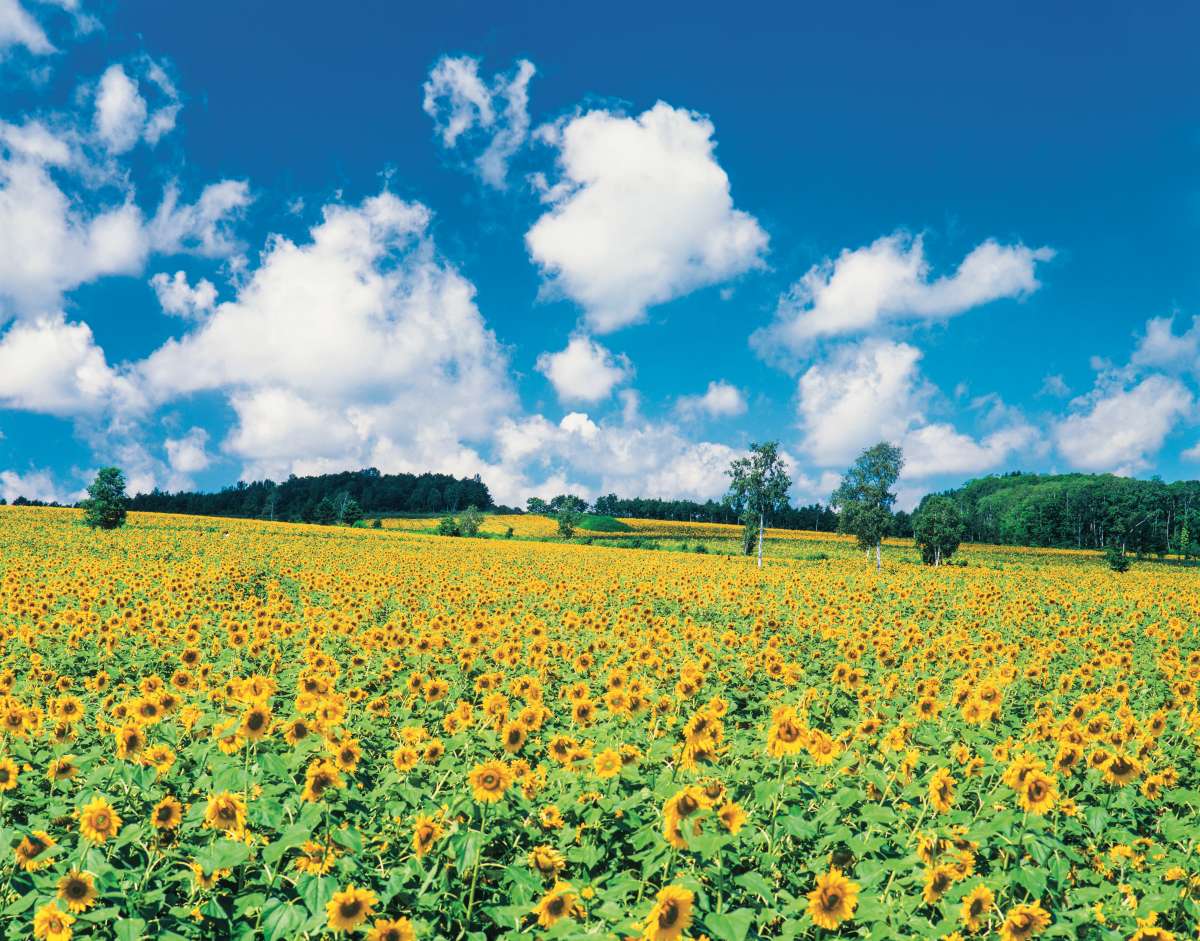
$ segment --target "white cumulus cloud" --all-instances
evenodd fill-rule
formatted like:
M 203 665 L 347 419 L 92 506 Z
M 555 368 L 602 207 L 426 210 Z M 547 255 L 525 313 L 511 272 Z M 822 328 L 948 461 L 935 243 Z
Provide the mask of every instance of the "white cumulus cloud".
M 191 427 L 187 433 L 178 438 L 167 438 L 164 443 L 170 468 L 177 473 L 183 475 L 191 474 L 206 469 L 212 461 L 207 450 L 209 435 L 205 429 L 198 427 Z
M 537 69 L 528 60 L 519 60 L 512 74 L 496 74 L 489 84 L 479 76 L 479 60 L 466 56 L 443 56 L 433 67 L 424 86 L 423 109 L 433 120 L 442 145 L 447 148 L 455 148 L 461 139 L 485 138 L 488 144 L 475 158 L 475 168 L 485 182 L 498 189 L 505 189 L 509 161 L 528 139 L 530 121 L 528 113 L 528 86 Z
M 593 403 L 608 398 L 614 387 L 630 379 L 633 371 L 627 357 L 623 355 L 614 356 L 612 352 L 587 336 L 578 335 L 571 338 L 566 348 L 556 353 L 543 353 L 537 359 L 537 369 L 551 382 L 560 401 Z
M 1194 405 L 1193 394 L 1177 379 L 1155 373 L 1132 386 L 1099 384 L 1092 394 L 1076 401 L 1076 411 L 1057 422 L 1054 435 L 1058 450 L 1071 465 L 1081 470 L 1129 475 L 1147 469 L 1167 437 L 1181 420 L 1191 415 Z
M 21 4 L 18 0 L 0 0 L 0 59 L 12 46 L 22 46 L 34 55 L 46 55 L 55 51 L 39 23 Z
M 676 403 L 676 409 L 682 418 L 691 418 L 705 416 L 712 418 L 724 418 L 737 416 L 745 413 L 747 409 L 746 398 L 739 388 L 723 380 L 709 381 L 707 389 L 702 395 L 680 397 Z
M 734 208 L 728 177 L 714 156 L 713 123 L 701 115 L 660 102 L 636 118 L 596 109 L 541 132 L 544 140 L 557 148 L 561 180 L 544 190 L 549 209 L 525 235 L 531 257 L 542 268 L 551 285 L 583 307 L 588 326 L 602 334 L 643 320 L 647 308 L 760 267 L 768 238 L 753 216 Z
M 1037 263 L 1050 260 L 1054 254 L 1050 248 L 1030 248 L 1020 244 L 1004 246 L 991 239 L 980 244 L 965 257 L 953 274 L 931 280 L 922 238 L 898 231 L 860 249 L 846 249 L 837 257 L 813 266 L 780 300 L 774 324 L 754 334 L 751 344 L 768 359 L 776 358 L 778 349 L 793 353 L 804 352 L 815 339 L 868 332 L 889 321 L 946 319 L 997 299 L 1027 297 L 1041 286 L 1036 276 Z
M 154 291 L 163 311 L 169 314 L 187 319 L 201 319 L 211 311 L 215 305 L 217 294 L 215 286 L 206 279 L 200 279 L 194 287 L 190 285 L 184 271 L 180 270 L 169 276 L 163 272 L 156 273 L 149 282 Z

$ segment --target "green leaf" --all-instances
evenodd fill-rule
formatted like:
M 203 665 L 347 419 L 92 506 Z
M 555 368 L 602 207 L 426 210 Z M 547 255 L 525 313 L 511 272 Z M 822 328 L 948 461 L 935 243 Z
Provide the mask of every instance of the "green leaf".
M 774 891 L 772 886 L 760 873 L 751 871 L 742 874 L 734 878 L 733 882 L 749 892 L 766 900 L 769 905 L 774 898 Z
M 704 922 L 712 936 L 719 941 L 745 941 L 755 917 L 754 911 L 746 908 L 742 908 L 724 913 L 711 913 L 706 917 Z
M 276 840 L 263 849 L 262 856 L 264 862 L 274 866 L 285 852 L 301 844 L 311 837 L 311 829 L 298 823 L 290 827 Z
M 139 918 L 125 918 L 117 921 L 114 926 L 114 931 L 117 941 L 140 941 L 144 934 L 146 927 L 146 922 Z
M 297 880 L 296 885 L 298 894 L 314 917 L 324 914 L 325 905 L 337 889 L 337 880 L 330 877 L 306 875 Z
M 1102 807 L 1092 806 L 1085 809 L 1085 818 L 1089 828 L 1093 834 L 1099 836 L 1104 830 L 1106 826 L 1108 818 L 1108 812 Z
M 295 936 L 301 927 L 308 919 L 308 914 L 299 906 L 276 899 L 270 899 L 264 904 L 263 929 L 266 941 L 277 941 Z
M 230 869 L 246 861 L 250 855 L 250 849 L 243 843 L 222 839 L 200 850 L 196 856 L 196 860 L 204 871 L 210 874 L 219 869 Z

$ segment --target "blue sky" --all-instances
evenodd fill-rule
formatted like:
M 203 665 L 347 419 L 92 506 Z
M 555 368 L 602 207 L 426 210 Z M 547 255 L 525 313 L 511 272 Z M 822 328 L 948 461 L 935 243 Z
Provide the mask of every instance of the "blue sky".
M 901 502 L 979 474 L 1018 468 L 1197 477 L 1200 355 L 1200 102 L 1190 64 L 1200 15 L 1183 3 L 1138 12 L 1126 5 L 921 6 L 607 5 L 602 17 L 577 4 L 405 5 L 88 3 L 84 0 L 0 0 L 0 496 L 72 497 L 102 463 L 123 465 L 136 488 L 216 487 L 238 479 L 358 467 L 480 473 L 503 501 L 562 491 L 716 497 L 729 459 L 754 439 L 779 438 L 793 467 L 795 500 L 824 499 L 854 453 L 884 436 L 902 444 L 908 457 Z

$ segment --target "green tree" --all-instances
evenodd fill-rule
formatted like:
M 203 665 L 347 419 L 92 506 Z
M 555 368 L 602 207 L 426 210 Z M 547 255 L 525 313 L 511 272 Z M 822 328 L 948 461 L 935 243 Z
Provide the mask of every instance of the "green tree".
M 459 518 L 458 523 L 461 535 L 469 537 L 473 537 L 477 536 L 484 520 L 483 514 L 473 505 L 463 512 Z
M 965 536 L 966 524 L 963 514 L 954 500 L 944 496 L 935 496 L 923 502 L 921 508 L 912 518 L 912 531 L 916 545 L 920 548 L 924 564 L 936 566 L 949 559 L 958 548 Z
M 352 497 L 347 496 L 345 500 L 341 502 L 338 514 L 339 520 L 343 525 L 353 526 L 363 518 L 363 511 L 359 503 Z
M 326 494 L 317 504 L 313 512 L 313 521 L 318 524 L 323 525 L 331 525 L 335 523 L 337 519 L 337 508 L 334 501 Z
M 770 441 L 762 443 L 751 443 L 749 455 L 733 460 L 726 473 L 730 478 L 730 487 L 725 500 L 738 514 L 743 524 L 743 552 L 749 555 L 757 535 L 758 567 L 762 566 L 763 531 L 770 517 L 787 507 L 787 493 L 792 481 L 778 452 L 778 442 Z
M 122 471 L 116 467 L 104 467 L 99 470 L 93 482 L 88 488 L 88 498 L 81 503 L 84 510 L 83 522 L 91 528 L 114 529 L 123 526 L 126 521 L 129 499 L 126 493 L 126 482 Z
M 538 497 L 529 497 L 526 502 L 527 513 L 538 515 L 549 515 L 549 508 L 546 502 L 542 499 Z
M 899 447 L 886 442 L 880 442 L 862 453 L 847 471 L 831 499 L 831 505 L 839 512 L 839 532 L 854 534 L 860 548 L 869 554 L 872 546 L 875 550 L 877 569 L 881 567 L 881 543 L 892 523 L 891 509 L 897 497 L 891 491 L 903 466 L 903 455 Z
M 459 536 L 461 533 L 458 523 L 453 516 L 447 515 L 440 520 L 437 530 L 437 535 L 448 536 Z
M 1127 571 L 1130 567 L 1130 563 L 1128 557 L 1125 552 L 1123 547 L 1114 542 L 1109 544 L 1106 549 L 1105 556 L 1106 563 L 1111 570 L 1119 573 Z
M 558 527 L 558 534 L 566 539 L 571 538 L 580 522 L 583 513 L 573 505 L 568 504 L 562 507 L 555 515 Z

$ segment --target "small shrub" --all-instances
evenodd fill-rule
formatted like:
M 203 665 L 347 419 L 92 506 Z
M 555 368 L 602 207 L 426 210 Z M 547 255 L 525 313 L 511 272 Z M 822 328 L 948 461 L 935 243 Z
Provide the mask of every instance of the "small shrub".
M 373 519 L 371 524 L 371 528 L 376 529 L 382 529 L 382 519 L 377 517 Z
M 440 520 L 437 530 L 437 535 L 458 537 L 461 533 L 458 522 L 454 517 L 447 515 Z
M 1130 566 L 1130 562 L 1123 548 L 1115 544 L 1111 544 L 1106 548 L 1105 558 L 1107 565 L 1112 571 L 1119 572 L 1124 572 L 1128 570 Z

